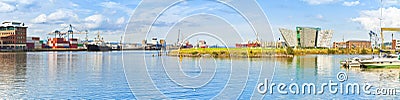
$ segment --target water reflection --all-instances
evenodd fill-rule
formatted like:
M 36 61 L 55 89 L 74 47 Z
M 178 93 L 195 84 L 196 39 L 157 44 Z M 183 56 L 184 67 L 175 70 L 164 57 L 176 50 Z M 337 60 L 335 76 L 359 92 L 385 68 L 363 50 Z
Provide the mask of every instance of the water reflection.
M 126 55 L 129 59 L 123 59 L 130 62 L 125 63 L 126 67 L 131 66 L 137 68 L 147 66 L 147 72 L 141 70 L 133 69 L 130 73 L 137 73 L 141 75 L 150 75 L 151 81 L 157 83 L 155 87 L 167 96 L 176 99 L 192 98 L 209 99 L 215 96 L 223 90 L 225 85 L 230 81 L 237 83 L 229 86 L 229 88 L 238 88 L 224 95 L 228 97 L 232 94 L 240 94 L 239 99 L 246 99 L 251 97 L 260 96 L 255 89 L 256 85 L 269 75 L 260 75 L 260 70 L 267 71 L 274 71 L 267 66 L 275 66 L 275 70 L 273 81 L 279 83 L 300 83 L 311 82 L 320 83 L 332 80 L 336 81 L 336 74 L 339 72 L 346 72 L 349 77 L 348 82 L 353 82 L 362 83 L 367 82 L 380 87 L 400 89 L 400 69 L 359 69 L 355 68 L 351 69 L 340 68 L 339 61 L 353 56 L 341 55 L 316 55 L 298 56 L 291 58 L 254 58 L 250 59 L 242 58 L 234 58 L 230 59 L 222 58 L 211 59 L 205 58 L 184 58 L 179 63 L 179 58 L 166 56 L 160 57 L 153 57 L 149 54 L 143 59 L 143 53 L 130 53 Z M 31 52 L 27 53 L 0 53 L 0 98 L 19 99 L 29 98 L 36 99 L 123 99 L 130 99 L 134 98 L 129 89 L 122 66 L 122 57 L 121 52 Z M 183 72 L 189 76 L 194 77 L 199 76 L 201 72 L 210 73 L 214 73 L 214 70 L 204 70 L 205 67 L 216 66 L 216 73 L 212 80 L 202 88 L 183 88 L 172 81 L 165 72 L 165 67 L 172 67 L 171 72 Z M 264 99 L 274 98 L 279 99 L 325 99 L 333 97 L 340 99 L 363 99 L 367 98 L 378 99 L 399 99 L 399 96 L 377 96 L 355 95 L 335 95 L 331 94 L 317 95 L 285 95 L 275 94 L 273 95 L 266 95 Z M 139 86 L 140 90 L 148 92 L 145 96 L 153 96 L 158 90 L 149 90 L 147 86 L 140 86 L 141 83 L 132 83 Z M 241 89 L 242 83 L 246 83 L 241 94 L 237 92 Z M 208 80 L 208 78 L 198 78 L 194 82 Z M 142 60 L 146 60 L 146 63 L 140 61 Z M 134 78 L 141 78 L 139 75 Z M 142 80 L 138 82 L 147 82 Z M 182 65 L 181 69 L 178 65 Z M 230 73 L 236 72 L 236 74 Z
M 129 98 L 133 98 L 125 79 L 121 61 L 121 52 L 30 52 L 26 53 L 0 53 L 0 98 L 17 99 L 23 99 L 27 98 L 34 99 L 104 99 L 119 98 L 123 99 Z
M 400 69 L 365 69 L 355 68 L 349 69 L 341 68 L 339 62 L 344 59 L 357 56 L 357 55 L 350 56 L 346 55 L 308 55 L 306 56 L 297 56 L 293 58 L 277 58 L 278 65 L 276 68 L 274 79 L 273 82 L 292 83 L 311 83 L 309 82 L 318 83 L 325 83 L 330 80 L 337 81 L 336 76 L 338 72 L 346 72 L 349 78 L 346 82 L 359 83 L 361 84 L 366 82 L 373 84 L 378 87 L 385 88 L 396 88 L 400 91 L 400 84 L 399 77 Z M 304 95 L 296 95 L 288 97 L 284 95 L 280 95 L 266 96 L 269 97 L 278 98 L 285 99 L 283 98 L 300 99 L 316 99 L 314 98 L 326 99 L 326 97 L 334 96 L 337 98 L 343 98 L 341 99 L 350 98 L 356 99 L 365 98 L 369 98 L 388 99 L 399 98 L 399 96 L 383 96 L 359 95 L 344 95 L 336 94 L 338 95 L 328 94 L 322 95 L 315 95 L 310 96 Z
M 26 66 L 26 62 L 27 56 L 23 53 L 1 53 L 0 56 L 0 97 L 20 97 L 27 93 L 25 82 L 26 80 L 26 70 L 27 70 Z

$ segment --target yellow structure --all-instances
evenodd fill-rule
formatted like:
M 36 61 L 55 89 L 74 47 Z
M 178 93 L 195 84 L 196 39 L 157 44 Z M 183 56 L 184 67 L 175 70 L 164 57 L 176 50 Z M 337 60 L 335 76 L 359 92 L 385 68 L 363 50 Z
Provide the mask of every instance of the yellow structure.
M 381 33 L 380 31 L 382 43 L 384 43 L 384 39 L 383 32 L 386 31 L 400 31 L 400 28 L 381 28 Z M 381 48 L 384 48 L 384 45 L 381 45 Z

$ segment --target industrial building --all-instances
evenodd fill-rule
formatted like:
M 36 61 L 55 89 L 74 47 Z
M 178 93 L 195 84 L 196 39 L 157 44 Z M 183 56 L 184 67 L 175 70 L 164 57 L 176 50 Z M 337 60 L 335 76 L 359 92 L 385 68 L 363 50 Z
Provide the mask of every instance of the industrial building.
M 321 28 L 305 27 L 296 27 L 296 31 L 295 32 L 291 30 L 287 29 L 282 29 L 284 28 L 279 29 L 285 41 L 287 46 L 291 47 L 310 48 L 328 48 L 330 47 L 330 43 L 333 35 L 333 31 L 331 30 L 321 30 Z
M 346 48 L 347 49 L 362 48 L 371 48 L 371 43 L 370 41 L 358 40 L 348 40 L 350 41 L 342 42 L 334 42 L 333 44 L 333 48 L 338 48 L 342 49 Z
M 285 29 L 280 28 L 282 29 L 279 29 L 281 33 L 281 34 L 283 37 L 285 41 L 287 46 L 292 47 L 296 47 L 298 45 L 298 41 L 296 37 L 298 36 L 291 30 Z
M 3 22 L 0 26 L 0 47 L 1 49 L 5 48 L 14 49 L 25 49 L 26 47 L 26 37 L 27 29 L 28 27 L 23 24 L 25 23 L 19 22 Z
M 392 49 L 396 50 L 400 50 L 400 40 L 392 40 Z

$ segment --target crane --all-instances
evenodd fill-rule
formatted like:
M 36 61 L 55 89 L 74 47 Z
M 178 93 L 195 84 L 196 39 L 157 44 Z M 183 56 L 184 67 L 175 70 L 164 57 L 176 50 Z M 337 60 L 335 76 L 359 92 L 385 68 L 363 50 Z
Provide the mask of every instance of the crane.
M 400 28 L 381 28 L 381 31 L 380 32 L 382 44 L 384 43 L 384 39 L 383 32 L 386 31 L 395 31 L 400 32 Z M 384 48 L 384 45 L 381 45 L 381 48 Z
M 57 37 L 58 34 L 60 38 L 65 35 L 66 35 L 69 40 L 69 36 L 72 35 L 72 38 L 74 38 L 74 34 L 86 34 L 86 41 L 88 40 L 87 35 L 88 37 L 88 30 L 84 30 L 84 31 L 79 30 L 75 27 L 70 24 L 71 25 L 69 25 L 66 27 L 62 28 L 62 30 L 64 30 L 69 29 L 65 32 L 63 32 L 59 30 L 55 30 L 54 32 L 49 32 L 48 35 L 53 35 L 54 33 L 54 37 Z M 74 32 L 74 29 L 78 31 L 76 32 Z

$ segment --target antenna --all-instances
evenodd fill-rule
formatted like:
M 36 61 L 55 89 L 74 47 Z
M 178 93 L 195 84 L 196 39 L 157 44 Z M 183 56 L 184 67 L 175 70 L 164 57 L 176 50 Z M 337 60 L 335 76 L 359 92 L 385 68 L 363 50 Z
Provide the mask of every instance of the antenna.
M 379 29 L 380 31 L 382 27 L 383 13 L 383 0 L 381 0 L 380 5 L 380 19 L 379 17 L 380 23 L 380 29 Z
M 383 12 L 383 0 L 381 0 L 380 5 L 380 19 L 379 17 L 380 22 L 380 26 L 379 30 L 381 35 L 381 40 L 382 38 L 381 42 L 382 40 L 381 44 L 380 48 L 381 47 L 382 50 L 384 47 L 384 40 L 382 28 Z
M 177 45 L 179 45 L 180 40 L 181 30 L 179 28 L 178 32 Z

